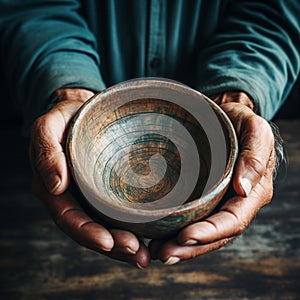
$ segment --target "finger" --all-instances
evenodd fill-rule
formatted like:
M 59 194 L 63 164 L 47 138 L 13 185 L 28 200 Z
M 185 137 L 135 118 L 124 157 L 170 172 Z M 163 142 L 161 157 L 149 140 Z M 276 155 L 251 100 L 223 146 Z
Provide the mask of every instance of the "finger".
M 95 222 L 89 217 L 86 214 L 82 209 L 73 207 L 69 207 L 62 211 L 60 215 L 55 219 L 55 222 L 59 228 L 63 231 L 70 237 L 78 243 L 83 246 L 91 249 L 97 251 L 101 250 L 106 252 L 111 250 L 114 244 L 113 238 L 107 229 Z
M 140 247 L 137 253 L 136 252 L 134 263 L 138 268 L 143 269 L 149 266 L 150 264 L 150 260 L 151 260 L 149 251 L 145 244 L 142 242 L 140 242 Z
M 232 198 L 221 207 L 220 211 L 203 221 L 195 223 L 186 227 L 179 233 L 177 237 L 163 243 L 159 241 L 153 244 L 154 248 L 150 249 L 151 253 L 156 250 L 156 257 L 166 264 L 175 264 L 182 260 L 187 260 L 220 248 L 232 240 L 237 236 L 242 233 L 252 220 L 260 208 L 270 201 L 272 195 L 270 193 L 270 185 L 265 183 L 259 185 L 253 190 L 248 198 L 241 197 L 239 196 Z
M 110 233 L 106 228 L 95 222 L 85 213 L 77 201 L 73 198 L 71 193 L 67 192 L 57 196 L 47 193 L 39 178 L 34 175 L 33 178 L 33 188 L 35 195 L 39 197 L 44 203 L 48 209 L 58 227 L 76 242 L 85 247 L 115 259 L 127 262 L 139 268 L 144 268 L 148 266 L 150 262 L 150 255 L 148 250 L 143 243 L 139 241 L 135 235 L 130 232 L 113 228 Z
M 271 129 L 267 121 L 260 117 L 253 115 L 253 116 L 243 120 L 239 134 L 240 150 L 239 156 L 235 168 L 233 182 L 233 187 L 238 194 L 242 196 L 247 196 L 265 174 L 268 164 L 274 148 L 274 137 Z
M 115 242 L 114 245 L 114 249 L 125 254 L 136 254 L 139 249 L 140 245 L 140 243 L 137 237 L 132 233 L 124 230 L 116 229 L 111 229 L 110 232 L 112 235 Z
M 193 245 L 198 243 L 205 244 L 217 241 L 221 239 L 236 236 L 243 232 L 254 216 L 258 209 L 258 205 L 252 201 L 245 201 L 245 199 L 250 200 L 249 198 L 235 197 L 227 202 L 219 211 L 210 217 L 200 222 L 195 223 L 183 229 L 179 234 L 177 238 L 178 243 L 184 245 Z
M 64 143 L 63 134 L 65 130 L 65 124 L 61 118 L 53 118 L 48 116 L 37 120 L 32 128 L 31 134 L 30 153 L 31 166 L 41 177 L 48 192 L 52 193 L 57 195 L 65 191 L 69 183 L 70 177 L 67 166 L 67 162 L 62 145 Z
M 117 247 L 112 249 L 112 251 L 106 253 L 106 255 L 113 259 L 116 259 L 121 261 L 126 262 L 133 266 L 140 268 L 138 269 L 143 269 L 149 266 L 150 262 L 150 255 L 148 249 L 141 240 L 139 243 L 139 247 L 136 253 L 134 254 L 127 253 L 121 252 L 120 251 Z
M 231 103 L 235 102 L 241 104 L 248 107 L 253 111 L 254 111 L 255 107 L 254 108 L 254 103 L 251 99 L 246 93 L 242 92 L 227 92 L 220 95 L 217 95 L 214 99 L 215 102 L 220 105 L 227 103 Z
M 190 259 L 195 257 L 220 248 L 244 231 L 261 207 L 269 203 L 272 197 L 272 168 L 270 167 L 260 183 L 253 189 L 248 198 L 237 196 L 230 199 L 223 205 L 217 213 L 200 222 L 198 222 L 188 226 L 179 232 L 178 236 L 164 243 L 160 241 L 153 242 L 150 249 L 151 255 L 155 252 L 155 256 L 167 264 L 174 264 L 182 260 Z M 270 166 L 274 163 L 270 161 Z
M 218 212 L 212 215 L 204 220 L 188 226 L 179 233 L 177 237 L 177 242 L 182 245 L 190 245 L 211 243 L 226 238 L 234 237 L 242 233 L 250 223 L 260 209 L 271 201 L 273 193 L 272 169 L 270 166 L 267 173 L 251 192 L 247 198 L 238 196 L 232 198 L 225 202 Z
M 50 194 L 46 191 L 39 178 L 34 175 L 33 186 L 34 192 L 45 204 L 52 216 L 54 221 L 60 229 L 75 241 L 81 245 L 96 251 L 110 251 L 114 245 L 114 240 L 109 231 L 99 224 L 93 221 L 83 210 L 77 201 L 72 197 L 71 193 L 67 192 L 57 196 Z
M 164 264 L 168 265 L 172 265 L 184 260 L 192 259 L 196 257 L 218 249 L 222 247 L 235 238 L 233 237 L 229 238 L 225 238 L 212 243 L 201 245 L 187 246 L 183 246 L 178 244 L 175 238 L 170 240 L 162 245 L 158 253 L 158 257 Z

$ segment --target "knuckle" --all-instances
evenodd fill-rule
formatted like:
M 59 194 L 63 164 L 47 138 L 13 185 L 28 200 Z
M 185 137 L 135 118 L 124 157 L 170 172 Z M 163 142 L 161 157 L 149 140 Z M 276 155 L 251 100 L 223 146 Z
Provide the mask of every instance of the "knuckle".
M 242 234 L 248 226 L 248 220 L 246 216 L 246 214 L 240 214 L 238 215 L 229 209 L 224 210 L 229 214 L 232 220 L 233 228 L 234 228 L 233 233 L 232 235 L 235 236 Z
M 61 228 L 67 226 L 75 227 L 79 229 L 87 224 L 91 220 L 85 220 L 81 215 L 82 210 L 76 207 L 69 207 L 64 210 L 58 214 L 53 218 L 56 225 Z
M 253 155 L 248 153 L 248 154 L 246 158 L 246 163 L 258 177 L 262 177 L 264 175 L 266 167 L 261 160 L 261 159 Z
M 44 144 L 39 148 L 42 150 L 38 152 L 34 163 L 35 168 L 40 170 L 45 168 L 52 164 L 52 162 L 54 158 L 53 154 L 53 150 L 51 146 Z
M 34 137 L 41 132 L 47 123 L 48 122 L 47 119 L 48 119 L 46 115 L 41 115 L 43 116 L 38 117 L 34 122 L 31 127 L 31 137 Z
M 259 128 L 261 130 L 265 128 L 268 128 L 269 126 L 268 122 L 263 118 L 257 115 L 257 114 L 253 114 L 247 118 L 248 127 L 249 126 L 251 126 Z
M 220 226 L 222 226 L 222 224 L 218 223 L 213 220 L 208 219 L 205 221 L 208 226 L 212 228 L 215 232 L 219 232 L 223 230 L 222 229 Z
M 264 137 L 264 143 L 265 145 L 274 143 L 274 137 L 272 129 L 268 121 L 260 116 L 259 116 L 255 114 L 250 116 L 246 119 L 246 127 L 250 129 L 250 131 L 259 133 L 259 135 Z
M 238 224 L 236 228 L 236 235 L 239 235 L 243 233 L 246 229 L 248 225 L 248 223 L 244 220 L 240 220 L 239 219 Z
M 32 163 L 33 167 L 39 170 L 43 169 L 48 166 L 52 164 L 53 160 L 55 159 L 55 155 L 58 149 L 55 146 L 51 140 L 49 134 L 50 133 L 46 131 L 47 125 L 46 126 L 47 119 L 43 116 L 36 120 L 32 126 L 31 131 L 31 151 Z
M 56 226 L 63 230 L 65 224 L 65 220 L 67 215 L 69 211 L 69 209 L 68 209 L 64 211 L 55 215 L 53 215 L 53 220 Z

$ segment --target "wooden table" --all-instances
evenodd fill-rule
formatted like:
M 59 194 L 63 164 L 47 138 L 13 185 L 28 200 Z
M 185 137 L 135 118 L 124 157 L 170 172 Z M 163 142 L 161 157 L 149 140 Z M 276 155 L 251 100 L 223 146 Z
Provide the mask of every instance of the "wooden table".
M 1 270 L 0 291 L 0 299 L 35 299 L 75 300 L 80 299 L 148 299 L 300 299 L 300 223 L 299 219 L 300 205 L 300 120 L 276 120 L 286 141 L 289 158 L 287 177 L 276 188 L 273 202 L 262 210 L 245 233 L 223 249 L 174 266 L 165 266 L 155 261 L 147 270 L 135 269 L 123 263 L 114 261 L 81 247 L 64 235 L 54 224 L 43 206 L 30 194 L 30 169 L 28 164 L 26 145 L 15 129 L 4 129 L 0 131 L 2 143 L 0 160 L 1 166 L 0 198 L 1 202 L 0 218 L 1 222 L 1 247 L 0 266 Z

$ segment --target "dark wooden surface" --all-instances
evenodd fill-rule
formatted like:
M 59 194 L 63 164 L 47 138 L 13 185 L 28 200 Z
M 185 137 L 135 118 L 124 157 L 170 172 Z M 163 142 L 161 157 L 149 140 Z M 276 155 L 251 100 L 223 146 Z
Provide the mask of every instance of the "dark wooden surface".
M 57 300 L 80 299 L 196 299 L 300 299 L 300 223 L 299 219 L 300 205 L 300 120 L 276 120 L 286 141 L 289 158 L 289 165 L 286 178 L 276 187 L 274 199 L 270 205 L 262 209 L 246 232 L 225 248 L 190 261 L 173 266 L 165 266 L 155 261 L 147 270 L 135 269 L 123 263 L 114 261 L 79 246 L 57 229 L 44 208 L 30 193 L 30 170 L 27 159 L 26 143 L 20 138 L 17 130 L 12 129 L 8 130 L 0 129 L 1 143 L 0 163 L 1 167 L 0 196 L 1 205 L 0 216 L 1 227 L 0 252 L 0 299 L 53 299 Z

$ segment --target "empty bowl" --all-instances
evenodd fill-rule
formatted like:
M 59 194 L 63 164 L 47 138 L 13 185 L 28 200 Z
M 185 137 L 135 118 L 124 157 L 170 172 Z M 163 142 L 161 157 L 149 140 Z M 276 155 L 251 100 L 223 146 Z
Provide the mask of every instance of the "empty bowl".
M 214 210 L 224 195 L 230 183 L 238 151 L 237 140 L 234 129 L 228 117 L 218 105 L 199 92 L 181 83 L 161 78 L 147 78 L 130 80 L 113 86 L 94 96 L 83 105 L 71 121 L 67 137 L 66 152 L 72 176 L 82 196 L 82 204 L 93 218 L 107 222 L 108 226 L 129 230 L 141 237 L 150 238 L 160 238 L 172 235 L 185 226 L 204 218 Z

